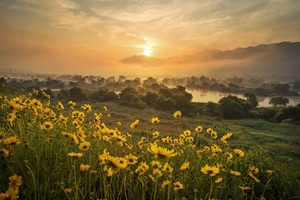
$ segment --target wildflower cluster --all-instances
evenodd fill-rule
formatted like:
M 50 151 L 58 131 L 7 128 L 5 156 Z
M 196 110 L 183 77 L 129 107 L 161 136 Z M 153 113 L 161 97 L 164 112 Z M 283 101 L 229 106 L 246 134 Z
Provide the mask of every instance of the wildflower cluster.
M 105 105 L 100 109 L 88 104 L 77 105 L 74 101 L 64 102 L 58 102 L 52 106 L 49 99 L 39 100 L 32 95 L 42 91 L 34 90 L 30 97 L 22 96 L 9 98 L 5 96 L 0 97 L 4 127 L 0 131 L 0 159 L 5 160 L 5 171 L 22 175 L 23 177 L 15 175 L 9 178 L 10 182 L 8 191 L 0 193 L 0 199 L 17 199 L 19 192 L 19 187 L 22 183 L 22 177 L 27 181 L 24 185 L 23 199 L 29 199 L 33 197 L 37 199 L 64 199 L 66 195 L 70 199 L 177 199 L 194 197 L 200 199 L 226 198 L 230 197 L 238 199 L 251 198 L 263 196 L 262 192 L 274 174 L 273 169 L 268 169 L 251 159 L 243 149 L 236 146 L 231 147 L 230 139 L 234 137 L 232 133 L 221 134 L 215 127 L 204 127 L 198 124 L 191 129 L 177 129 L 176 133 L 167 132 L 159 126 L 164 122 L 157 117 L 147 118 L 146 127 L 142 132 L 143 124 L 141 119 L 132 119 L 122 122 L 114 118 L 114 113 L 108 113 L 108 109 Z M 175 111 L 171 117 L 178 125 L 183 116 L 182 111 Z M 1 171 L 0 175 L 4 177 L 6 173 Z M 109 124 L 104 120 L 109 118 Z
M 13 200 L 18 199 L 19 192 L 19 188 L 22 184 L 22 177 L 15 174 L 9 177 L 9 186 L 6 192 L 0 193 L 0 200 L 4 199 L 2 200 L 8 199 Z

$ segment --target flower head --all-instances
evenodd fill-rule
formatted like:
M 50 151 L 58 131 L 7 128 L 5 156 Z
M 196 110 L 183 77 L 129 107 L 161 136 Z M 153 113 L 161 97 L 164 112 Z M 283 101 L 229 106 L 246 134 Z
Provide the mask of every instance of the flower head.
M 90 169 L 90 165 L 81 164 L 80 166 L 80 170 L 81 172 L 85 172 L 89 170 Z
M 232 133 L 227 133 L 226 135 L 222 136 L 221 141 L 225 144 L 227 144 L 227 140 L 232 136 Z
M 244 152 L 240 149 L 234 149 L 234 153 L 238 155 L 240 157 L 244 157 Z
M 72 153 L 68 153 L 68 155 L 74 158 L 79 158 L 83 156 L 83 153 L 78 153 L 70 152 Z
M 170 184 L 170 181 L 168 180 L 164 180 L 166 181 L 163 181 L 162 185 L 161 183 L 161 188 L 163 189 Z
M 128 162 L 125 158 L 121 157 L 113 157 L 111 160 L 111 161 L 116 167 L 120 169 L 124 169 L 128 166 Z
M 260 180 L 256 177 L 255 177 L 251 171 L 248 173 L 249 177 L 250 177 L 256 182 L 260 182 Z
M 159 147 L 155 141 L 154 143 L 150 144 L 150 148 L 149 146 L 148 151 L 155 155 L 155 157 L 171 157 L 177 155 L 177 154 L 174 149 L 170 150 L 167 149 L 162 147 Z
M 19 187 L 21 184 L 22 186 L 22 176 L 17 176 L 15 173 L 14 175 L 9 177 L 10 183 L 9 182 L 10 187 L 15 188 L 15 189 Z
M 181 170 L 185 170 L 189 168 L 189 162 L 186 162 L 182 164 L 180 168 Z
M 174 190 L 177 191 L 181 189 L 183 189 L 183 184 L 178 181 L 174 183 Z
M 41 129 L 45 130 L 49 130 L 53 129 L 54 126 L 53 126 L 52 122 L 48 121 L 46 122 L 45 122 L 41 125 Z
M 175 117 L 173 118 L 180 118 L 182 114 L 181 111 L 178 111 L 174 112 L 173 116 Z
M 151 119 L 151 123 L 156 124 L 154 123 L 159 123 L 160 121 L 158 117 L 154 117 Z
M 80 150 L 84 151 L 88 151 L 91 145 L 90 142 L 84 141 L 80 143 L 79 148 Z
M 235 176 L 240 176 L 241 174 L 241 172 L 232 170 L 230 170 L 230 174 L 234 175 Z
M 137 127 L 138 123 L 139 125 L 139 120 L 138 119 L 134 121 L 130 126 L 131 129 L 132 127 L 132 129 Z
M 219 172 L 219 167 L 214 166 L 210 166 L 206 164 L 205 166 L 201 168 L 201 172 L 210 176 L 216 176 Z
M 18 137 L 12 136 L 14 137 L 10 137 L 3 140 L 2 143 L 5 145 L 17 145 L 21 143 L 19 139 L 16 138 Z

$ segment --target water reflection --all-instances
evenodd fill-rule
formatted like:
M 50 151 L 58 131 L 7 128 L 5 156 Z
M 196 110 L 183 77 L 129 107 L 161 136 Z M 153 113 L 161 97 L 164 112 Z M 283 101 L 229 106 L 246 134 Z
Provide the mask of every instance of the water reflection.
M 191 90 L 187 89 L 186 91 L 192 94 L 193 96 L 192 102 L 209 102 L 209 101 L 217 103 L 221 98 L 230 95 L 230 93 L 224 93 L 216 91 L 198 90 Z M 269 103 L 271 97 L 257 97 L 259 104 L 260 107 L 270 107 L 271 105 Z M 298 97 L 287 97 L 289 100 L 289 104 L 287 105 L 292 105 L 294 106 L 300 103 L 300 98 Z M 240 94 L 231 94 L 240 98 L 244 98 L 244 96 Z

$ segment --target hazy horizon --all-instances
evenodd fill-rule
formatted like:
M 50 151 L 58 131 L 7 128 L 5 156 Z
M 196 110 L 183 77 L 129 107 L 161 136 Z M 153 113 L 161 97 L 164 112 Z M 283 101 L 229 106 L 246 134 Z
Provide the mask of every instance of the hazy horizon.
M 300 1 L 290 0 L 283 1 L 279 0 L 253 1 L 242 0 L 238 1 L 206 0 L 200 2 L 196 0 L 181 1 L 173 0 L 160 1 L 130 0 L 119 1 L 113 0 L 89 0 L 85 1 L 73 0 L 42 0 L 1 0 L 0 5 L 0 70 L 11 70 L 30 73 L 98 75 L 108 76 L 115 75 L 140 76 L 183 76 L 203 74 L 213 71 L 220 71 L 222 67 L 240 66 L 239 71 L 251 64 L 244 61 L 220 63 L 216 62 L 211 63 L 203 62 L 190 63 L 184 60 L 180 63 L 165 63 L 161 65 L 144 65 L 140 63 L 130 64 L 125 64 L 120 61 L 135 55 L 150 58 L 159 58 L 182 57 L 186 55 L 193 55 L 205 50 L 230 50 L 240 47 L 245 47 L 289 41 L 295 42 L 300 41 L 300 22 Z

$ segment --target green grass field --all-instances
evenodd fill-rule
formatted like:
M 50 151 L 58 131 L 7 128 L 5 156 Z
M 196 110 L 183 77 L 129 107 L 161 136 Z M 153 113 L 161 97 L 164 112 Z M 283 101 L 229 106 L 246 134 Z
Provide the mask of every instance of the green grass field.
M 300 126 L 289 124 L 277 124 L 255 119 L 229 120 L 182 112 L 180 116 L 175 114 L 176 110 L 169 112 L 164 112 L 151 109 L 139 109 L 120 106 L 113 103 L 104 104 L 85 102 L 74 105 L 70 102 L 50 102 L 50 100 L 36 100 L 33 93 L 29 95 L 7 97 L 2 95 L 0 100 L 1 106 L 0 116 L 1 120 L 0 139 L 0 199 L 114 199 L 299 199 L 300 195 L 299 181 L 300 151 Z

